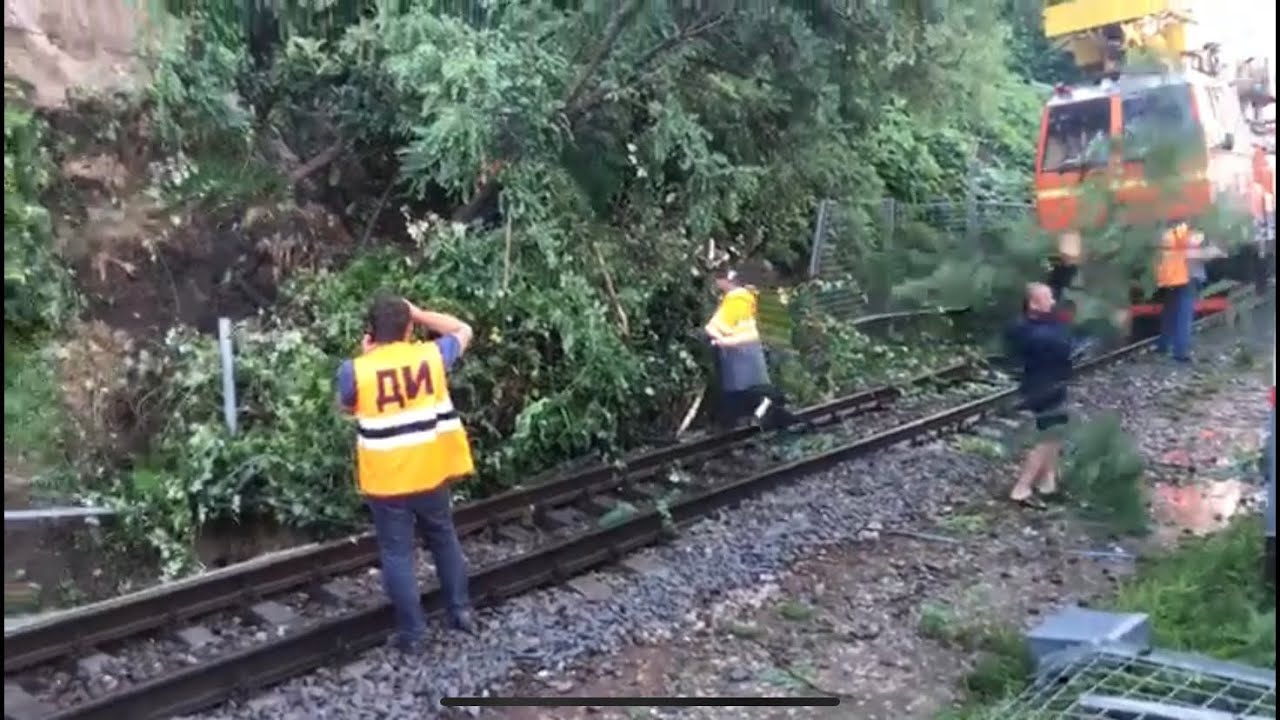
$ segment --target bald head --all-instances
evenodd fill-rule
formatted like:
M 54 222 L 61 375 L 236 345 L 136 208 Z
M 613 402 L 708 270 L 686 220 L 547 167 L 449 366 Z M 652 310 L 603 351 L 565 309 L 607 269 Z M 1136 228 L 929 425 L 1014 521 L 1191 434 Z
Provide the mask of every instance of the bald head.
M 1045 283 L 1028 283 L 1026 291 L 1026 299 L 1028 310 L 1035 312 L 1046 313 L 1052 311 L 1054 300 L 1053 294 L 1051 288 Z

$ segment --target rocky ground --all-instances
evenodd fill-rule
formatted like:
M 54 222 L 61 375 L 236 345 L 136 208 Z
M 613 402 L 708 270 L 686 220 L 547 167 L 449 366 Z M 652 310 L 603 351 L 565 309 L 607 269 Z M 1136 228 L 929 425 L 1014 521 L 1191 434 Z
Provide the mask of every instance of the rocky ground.
M 1063 509 L 1042 511 L 1014 509 L 1001 499 L 1013 473 L 1012 456 L 990 440 L 969 436 L 890 450 L 817 475 L 687 529 L 673 543 L 644 551 L 626 567 L 596 575 L 587 583 L 530 594 L 481 614 L 484 630 L 478 639 L 441 635 L 426 658 L 411 664 L 390 651 L 373 651 L 349 666 L 316 672 L 246 701 L 203 714 L 199 718 L 416 718 L 465 711 L 440 709 L 439 697 L 457 694 L 576 696 L 750 695 L 757 696 L 832 694 L 844 699 L 840 707 L 771 709 L 522 708 L 474 710 L 470 713 L 492 718 L 657 717 L 706 718 L 928 718 L 944 708 L 961 692 L 959 683 L 976 659 L 966 640 L 1009 626 L 1025 627 L 1056 606 L 1098 598 L 1132 569 L 1132 556 L 1146 547 L 1108 537 Z M 1255 491 L 1242 461 L 1258 448 L 1270 371 L 1235 347 L 1237 332 L 1227 329 L 1201 340 L 1201 361 L 1193 371 L 1147 357 L 1080 381 L 1075 400 L 1083 415 L 1117 411 L 1149 461 L 1156 515 L 1169 527 L 1192 518 L 1202 530 Z M 1273 348 L 1269 326 L 1254 342 Z

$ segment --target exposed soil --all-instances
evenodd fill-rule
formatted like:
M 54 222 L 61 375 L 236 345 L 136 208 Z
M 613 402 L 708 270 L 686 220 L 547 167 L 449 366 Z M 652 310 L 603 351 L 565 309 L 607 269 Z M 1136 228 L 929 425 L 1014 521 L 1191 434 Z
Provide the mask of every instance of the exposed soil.
M 286 206 L 254 209 L 242 216 L 237 213 L 222 213 L 220 219 L 200 219 L 196 225 L 173 232 L 148 247 L 137 245 L 110 252 L 102 250 L 78 262 L 79 284 L 87 299 L 89 316 L 114 328 L 122 328 L 136 334 L 151 334 L 181 323 L 211 334 L 216 331 L 218 317 L 244 318 L 272 306 L 277 300 L 279 282 L 286 273 L 351 249 L 351 239 L 339 221 L 320 206 L 310 205 L 299 208 Z M 121 210 L 112 220 L 125 227 L 138 227 L 137 221 Z
M 199 204 L 169 205 L 157 199 L 157 189 L 165 177 L 192 172 L 190 166 L 157 154 L 146 115 L 135 105 L 108 95 L 79 100 L 68 109 L 47 115 L 59 141 L 59 181 L 49 197 L 59 249 L 76 271 L 77 283 L 86 300 L 86 319 L 125 331 L 135 338 L 155 337 L 174 325 L 188 325 L 207 333 L 215 331 L 218 317 L 245 318 L 276 303 L 279 281 L 292 272 L 341 261 L 351 253 L 354 243 L 342 222 L 319 204 L 270 199 L 255 205 L 208 208 Z

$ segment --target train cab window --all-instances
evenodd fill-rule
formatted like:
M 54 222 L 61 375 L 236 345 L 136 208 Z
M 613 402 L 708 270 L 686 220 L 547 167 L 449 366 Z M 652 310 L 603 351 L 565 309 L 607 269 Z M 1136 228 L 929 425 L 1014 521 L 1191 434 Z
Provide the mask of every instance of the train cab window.
M 1097 98 L 1073 103 L 1051 106 L 1048 111 L 1047 128 L 1044 146 L 1041 153 L 1041 172 L 1061 172 L 1107 165 L 1110 146 L 1110 98 Z
M 1192 111 L 1190 86 L 1182 83 L 1141 89 L 1126 95 L 1121 99 L 1122 131 L 1125 159 L 1134 160 L 1143 158 L 1157 145 L 1185 141 L 1188 135 L 1195 135 L 1197 127 Z

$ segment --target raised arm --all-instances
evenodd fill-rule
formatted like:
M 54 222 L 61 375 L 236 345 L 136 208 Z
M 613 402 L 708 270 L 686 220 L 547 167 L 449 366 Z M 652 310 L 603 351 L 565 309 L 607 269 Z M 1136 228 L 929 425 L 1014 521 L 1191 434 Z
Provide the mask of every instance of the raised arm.
M 357 390 L 353 362 L 347 359 L 340 366 L 337 372 L 335 385 L 336 391 L 336 405 L 343 414 L 353 414 L 357 400 Z
M 423 310 L 410 303 L 411 318 L 414 323 L 440 335 L 448 335 L 457 339 L 459 354 L 464 353 L 473 336 L 473 330 L 468 324 L 449 314 Z

